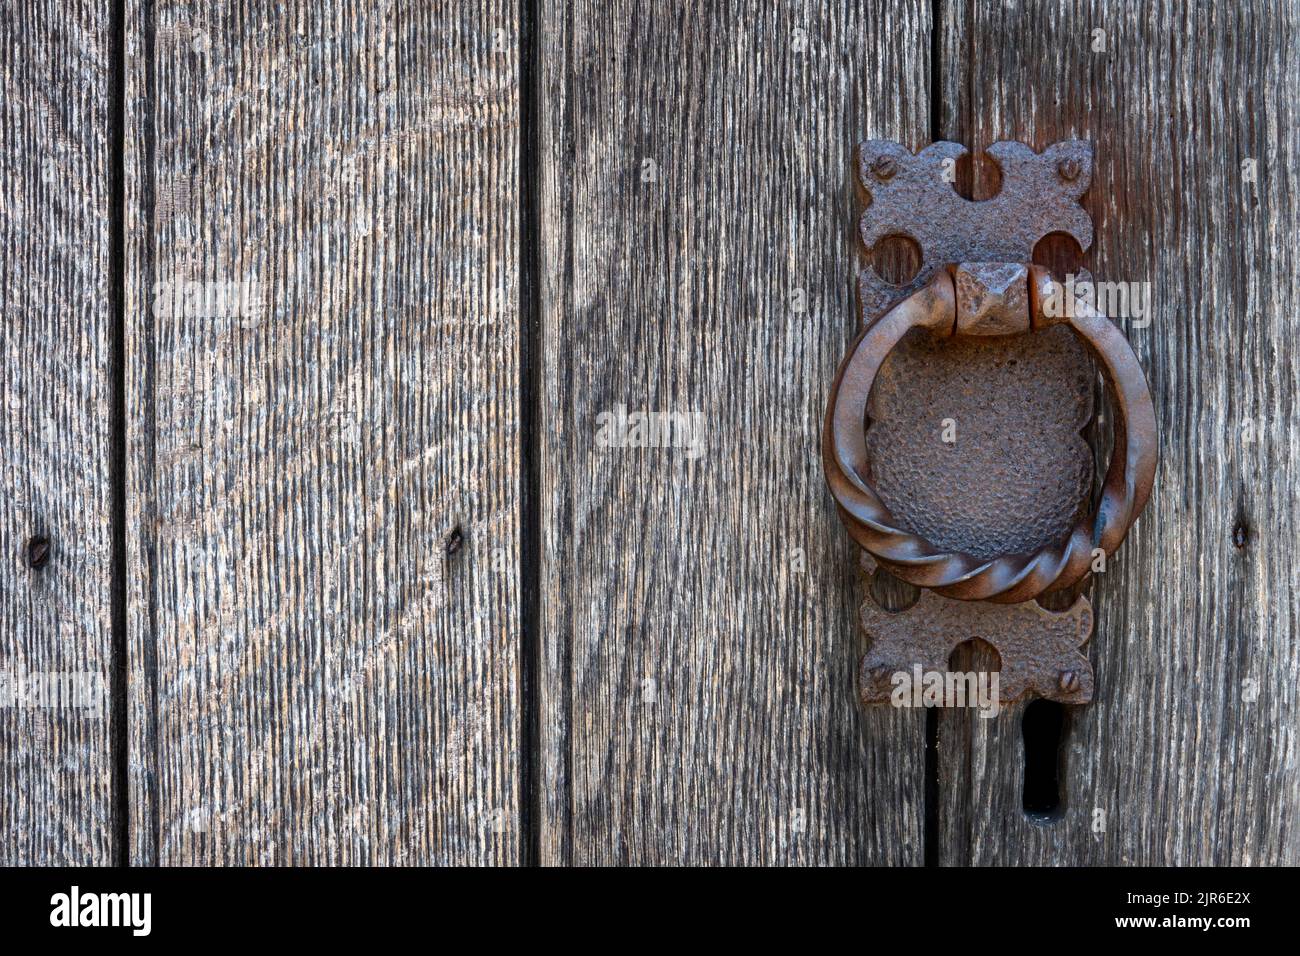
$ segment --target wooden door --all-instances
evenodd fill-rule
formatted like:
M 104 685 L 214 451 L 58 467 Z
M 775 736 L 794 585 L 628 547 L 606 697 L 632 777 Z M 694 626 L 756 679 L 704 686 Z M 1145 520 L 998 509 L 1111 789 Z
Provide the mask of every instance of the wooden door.
M 805 3 L 330 0 L 182 4 L 80 2 L 26 7 L 2 22 L 4 322 L 0 327 L 0 671 L 101 674 L 104 712 L 0 707 L 0 863 L 266 864 L 1251 864 L 1300 862 L 1288 815 L 1299 808 L 1295 406 L 1300 380 L 1288 333 L 1299 292 L 1300 17 L 1293 5 L 1070 0 Z M 1095 175 L 1085 201 L 1098 237 L 1081 262 L 1100 277 L 1152 284 L 1151 324 L 1127 331 L 1153 390 L 1162 461 L 1151 503 L 1108 572 L 1094 582 L 1096 700 L 1065 715 L 1059 813 L 1047 823 L 1024 812 L 1023 705 L 990 720 L 855 705 L 862 582 L 823 480 L 817 439 L 830 380 L 857 328 L 854 145 L 864 138 L 1044 145 L 1073 136 L 1095 144 Z M 698 442 L 643 449 L 609 426 L 639 412 L 677 415 Z M 997 187 L 978 161 L 970 174 L 977 196 Z

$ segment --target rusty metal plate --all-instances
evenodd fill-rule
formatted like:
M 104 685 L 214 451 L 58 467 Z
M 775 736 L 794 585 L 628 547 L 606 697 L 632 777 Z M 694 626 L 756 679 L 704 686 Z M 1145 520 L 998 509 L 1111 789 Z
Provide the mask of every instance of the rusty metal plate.
M 1091 246 L 1093 235 L 1092 219 L 1078 202 L 1091 182 L 1093 160 L 1091 144 L 1077 140 L 1059 142 L 1038 153 L 1018 142 L 997 142 L 985 150 L 1002 174 L 999 194 L 981 201 L 966 200 L 955 189 L 956 162 L 969 151 L 964 146 L 942 140 L 914 154 L 898 142 L 868 139 L 858 149 L 859 178 L 871 201 L 860 220 L 860 232 L 868 250 L 887 237 L 904 236 L 916 242 L 921 254 L 921 269 L 911 281 L 901 286 L 888 283 L 869 267 L 859 275 L 859 299 L 864 325 L 880 315 L 887 305 L 923 287 L 940 267 L 960 261 L 1028 263 L 1038 242 L 1052 232 L 1072 235 L 1083 252 Z
M 881 566 L 924 591 L 911 609 L 887 612 L 868 594 L 861 620 L 872 642 L 859 677 L 863 702 L 890 699 L 895 679 L 913 670 L 942 674 L 955 647 L 977 637 L 998 651 L 1003 700 L 1031 693 L 1067 702 L 1084 703 L 1093 695 L 1093 674 L 1081 649 L 1092 632 L 1091 607 L 1081 596 L 1066 612 L 1047 611 L 1032 599 L 1076 585 L 1117 548 L 1149 497 L 1158 457 L 1154 412 L 1142 370 L 1123 336 L 1107 317 L 1081 304 L 1063 314 L 1044 308 L 1062 292 L 1046 270 L 1029 264 L 1035 244 L 1049 233 L 1069 232 L 1084 249 L 1092 242 L 1091 222 L 1077 201 L 1090 179 L 1091 151 L 1083 142 L 1060 143 L 1039 155 L 1019 144 L 999 143 L 989 151 L 1002 170 L 1002 191 L 992 199 L 972 203 L 955 194 L 948 175 L 964 149 L 942 142 L 913 156 L 897 144 L 874 142 L 862 146 L 860 172 L 873 200 L 861 224 L 868 245 L 903 234 L 921 247 L 922 270 L 908 287 L 891 287 L 868 269 L 861 278 L 865 327 L 849 351 L 832 387 L 822 435 L 827 482 L 849 533 Z M 1114 450 L 1099 499 L 1089 507 L 1093 457 L 1081 434 L 1092 416 L 1093 384 L 1099 370 L 1114 401 Z
M 940 547 L 987 558 L 1002 554 L 1033 552 L 1065 537 L 1088 505 L 1094 470 L 1093 453 L 1080 433 L 1092 419 L 1095 371 L 1085 349 L 1066 328 L 1057 328 L 1005 338 L 939 337 L 914 331 L 890 353 L 876 379 L 868 407 L 870 419 L 866 437 L 875 488 L 899 523 Z
M 868 249 L 889 237 L 906 236 L 919 246 L 922 266 L 909 284 L 893 286 L 868 267 L 859 276 L 859 295 L 864 325 L 868 327 L 892 304 L 928 285 L 938 270 L 960 262 L 1004 263 L 955 274 L 954 328 L 910 332 L 884 360 L 870 393 L 865 439 L 872 481 L 894 521 L 938 546 L 979 558 L 1037 551 L 1070 534 L 1088 504 L 1093 468 L 1092 453 L 1080 434 L 1092 418 L 1095 369 L 1086 349 L 1065 328 L 1030 332 L 1024 268 L 1042 237 L 1066 232 L 1086 251 L 1094 236 L 1090 218 L 1078 202 L 1091 180 L 1092 156 L 1090 144 L 1075 141 L 1056 144 L 1040 154 L 1019 143 L 997 143 L 987 151 L 1002 173 L 998 196 L 978 202 L 966 201 L 954 188 L 956 161 L 968 151 L 957 143 L 936 143 L 914 155 L 896 142 L 867 141 L 859 149 L 859 174 L 871 201 L 859 224 Z M 894 613 L 879 606 L 868 591 L 860 616 L 871 645 L 860 666 L 859 695 L 864 704 L 889 700 L 893 674 L 915 668 L 945 672 L 953 649 L 976 637 L 998 650 L 1002 699 L 1008 702 L 1028 693 L 1072 703 L 1086 703 L 1093 694 L 1093 672 L 1082 650 L 1092 631 L 1091 606 L 1082 596 L 1065 612 L 1047 611 L 1032 601 L 1011 605 L 957 600 L 923 589 L 913 607 Z M 943 441 L 945 425 L 954 426 L 953 440 Z
M 871 643 L 858 668 L 859 700 L 866 705 L 889 702 L 895 688 L 895 675 L 922 672 L 947 672 L 951 653 L 966 640 L 982 640 L 994 648 L 1000 659 L 998 696 L 1000 705 L 1010 704 L 1028 694 L 1073 704 L 1090 703 L 1094 692 L 1094 673 L 1083 649 L 1093 631 L 1093 611 L 1087 598 L 1080 595 L 1066 611 L 1045 610 L 1035 602 L 1007 605 L 953 600 L 923 589 L 914 605 L 898 612 L 884 609 L 871 596 L 860 608 L 861 623 Z M 874 566 L 864 555 L 863 570 L 870 573 Z M 944 699 L 944 706 L 954 706 L 954 701 Z
M 1087 503 L 1092 477 L 1092 453 L 1079 432 L 1091 421 L 1096 370 L 1085 348 L 1064 329 L 1050 334 L 1023 334 L 1013 341 L 989 342 L 912 333 L 891 353 L 873 388 L 868 443 L 881 496 L 900 522 L 938 545 L 981 557 L 1040 549 L 1068 532 Z M 891 302 L 920 288 L 945 264 L 974 260 L 1028 263 L 1038 242 L 1051 233 L 1069 234 L 1085 251 L 1093 241 L 1092 219 L 1078 202 L 1092 181 L 1092 145 L 1078 140 L 1060 142 L 1039 153 L 1019 142 L 998 142 L 985 151 L 1002 173 L 998 195 L 977 202 L 963 198 L 954 187 L 956 164 L 969 150 L 954 142 L 936 142 L 915 154 L 893 141 L 869 140 L 858 147 L 859 176 L 871 200 L 859 223 L 867 248 L 891 236 L 906 236 L 918 244 L 923 262 L 913 281 L 899 287 L 884 280 L 868 266 L 858 278 L 864 325 L 870 325 Z M 956 442 L 935 442 L 945 420 L 955 422 Z

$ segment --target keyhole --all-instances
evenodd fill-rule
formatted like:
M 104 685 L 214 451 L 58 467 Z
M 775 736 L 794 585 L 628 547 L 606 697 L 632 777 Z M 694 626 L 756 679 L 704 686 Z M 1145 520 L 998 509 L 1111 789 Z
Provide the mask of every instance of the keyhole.
M 1067 722 L 1065 708 L 1055 701 L 1039 699 L 1033 701 L 1025 708 L 1022 719 L 1022 732 L 1025 758 L 1022 803 L 1024 813 L 1034 821 L 1049 822 L 1060 818 L 1063 808 L 1061 789 L 1062 750 Z

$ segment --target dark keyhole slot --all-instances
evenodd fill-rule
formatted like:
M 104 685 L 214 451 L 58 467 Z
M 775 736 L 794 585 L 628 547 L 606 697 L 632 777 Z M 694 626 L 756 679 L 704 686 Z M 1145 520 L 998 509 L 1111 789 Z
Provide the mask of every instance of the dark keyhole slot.
M 1037 821 L 1045 822 L 1058 819 L 1062 813 L 1061 776 L 1061 750 L 1064 740 L 1067 720 L 1064 706 L 1054 701 L 1039 699 L 1028 704 L 1022 718 L 1022 731 L 1025 759 L 1022 805 L 1027 816 Z

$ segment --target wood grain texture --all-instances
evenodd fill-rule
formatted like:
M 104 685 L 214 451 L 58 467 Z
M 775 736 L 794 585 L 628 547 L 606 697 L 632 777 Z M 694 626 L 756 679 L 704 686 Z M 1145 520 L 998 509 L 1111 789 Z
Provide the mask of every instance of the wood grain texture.
M 126 6 L 125 269 L 127 448 L 128 846 L 117 846 L 110 713 L 0 706 L 0 863 L 278 864 L 516 863 L 526 859 L 530 809 L 542 863 L 924 863 L 925 716 L 853 704 L 863 582 L 823 482 L 817 444 L 827 389 L 856 327 L 854 143 L 867 137 L 930 141 L 931 4 L 913 0 L 838 5 L 540 0 L 535 90 L 524 85 L 519 4 L 229 0 L 198 6 L 131 0 Z M 1070 713 L 1059 820 L 1036 824 L 1023 814 L 1022 706 L 994 720 L 941 715 L 936 853 L 941 864 L 1297 864 L 1300 583 L 1294 303 L 1299 299 L 1300 13 L 1295 4 L 1197 5 L 1136 1 L 940 2 L 938 135 L 971 144 L 1087 137 L 1098 150 L 1089 207 L 1098 239 L 1083 263 L 1104 279 L 1153 283 L 1152 325 L 1123 323 L 1152 384 L 1163 449 L 1154 498 L 1128 542 L 1095 584 L 1097 700 Z M 0 673 L 109 673 L 112 662 L 112 350 L 109 97 L 115 52 L 106 4 L 15 5 L 0 27 L 0 239 Z M 536 412 L 541 548 L 536 793 L 526 793 L 522 545 L 525 412 Z M 610 447 L 598 415 L 619 410 L 699 414 L 701 449 Z M 533 237 L 541 244 L 539 408 L 521 408 L 521 279 Z M 540 235 L 522 235 L 520 125 L 525 96 L 536 97 Z M 52 538 L 53 559 L 39 571 L 22 563 L 31 534 Z M 207 297 L 251 281 L 248 305 Z
M 818 455 L 821 419 L 831 378 L 857 328 L 854 288 L 857 214 L 851 151 L 862 137 L 892 137 L 918 146 L 928 139 L 929 4 L 564 3 L 548 0 L 541 5 L 542 388 L 540 817 L 542 863 L 922 863 L 924 715 L 854 708 L 853 669 L 863 647 L 855 616 L 862 593 L 849 540 L 834 514 Z M 678 448 L 602 447 L 598 415 L 619 409 L 700 414 L 704 447 L 697 458 Z
M 1097 224 L 1097 241 L 1083 263 L 1103 279 L 1153 283 L 1153 321 L 1143 330 L 1122 322 L 1148 375 L 1158 416 L 1162 458 L 1153 499 L 1128 541 L 1092 589 L 1098 620 L 1090 651 L 1099 684 L 1094 704 L 1071 712 L 1064 766 L 1065 814 L 1051 825 L 1033 824 L 1021 810 L 1021 707 L 992 721 L 946 716 L 941 724 L 940 861 L 949 864 L 1296 864 L 1300 843 L 1291 821 L 1300 807 L 1296 737 L 1297 603 L 1300 586 L 1295 496 L 1300 480 L 1296 409 L 1300 370 L 1293 356 L 1295 306 L 1300 290 L 1296 172 L 1300 139 L 1298 16 L 1294 3 L 1231 5 L 1055 0 L 1041 3 L 944 3 L 942 134 L 980 147 L 1006 137 L 1042 146 L 1065 137 L 1085 137 L 1096 144 L 1096 171 L 1085 203 Z M 1245 160 L 1256 162 L 1257 183 L 1242 174 Z M 1093 50 L 1097 29 L 1105 32 L 1105 51 Z
M 18 686 L 46 674 L 87 674 L 106 690 L 111 680 L 111 352 L 108 95 L 111 58 L 108 6 L 97 2 L 10 4 L 0 24 L 0 320 L 0 682 L 0 865 L 111 864 L 114 852 L 110 712 L 105 694 L 98 708 L 30 706 L 11 697 Z M 52 555 L 44 568 L 32 571 L 24 560 L 30 536 L 48 536 Z
M 510 863 L 520 858 L 519 656 L 518 201 L 519 76 L 517 5 L 228 0 L 196 7 L 132 1 L 128 13 L 128 356 L 132 861 L 169 864 L 301 864 Z M 191 307 L 185 282 L 258 282 L 260 307 L 236 312 Z M 167 282 L 185 297 L 179 309 L 167 304 Z

